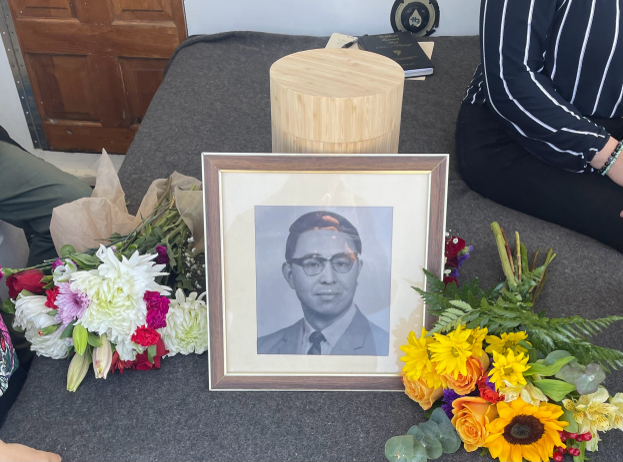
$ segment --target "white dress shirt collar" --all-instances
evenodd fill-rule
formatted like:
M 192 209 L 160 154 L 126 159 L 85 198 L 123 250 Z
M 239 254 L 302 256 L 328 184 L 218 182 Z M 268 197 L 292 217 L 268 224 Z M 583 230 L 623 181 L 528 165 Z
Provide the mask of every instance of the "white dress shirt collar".
M 321 331 L 326 340 L 321 343 L 321 354 L 329 354 L 346 331 L 351 323 L 356 313 L 356 307 L 353 303 L 344 315 L 338 320 Z M 309 339 L 310 336 L 315 330 L 304 317 L 304 332 L 302 342 L 302 349 L 301 354 L 307 354 L 312 345 Z

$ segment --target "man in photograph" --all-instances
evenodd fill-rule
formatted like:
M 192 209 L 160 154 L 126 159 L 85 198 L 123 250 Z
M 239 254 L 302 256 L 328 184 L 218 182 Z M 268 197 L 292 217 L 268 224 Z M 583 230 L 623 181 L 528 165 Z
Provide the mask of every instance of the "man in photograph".
M 257 344 L 258 354 L 356 355 L 385 356 L 389 353 L 389 333 L 367 319 L 353 301 L 357 287 L 357 281 L 363 266 L 361 258 L 362 244 L 358 231 L 347 219 L 338 214 L 325 211 L 316 211 L 301 216 L 290 226 L 282 272 L 284 277 L 299 299 L 303 312 L 303 318 L 290 326 L 259 338 Z

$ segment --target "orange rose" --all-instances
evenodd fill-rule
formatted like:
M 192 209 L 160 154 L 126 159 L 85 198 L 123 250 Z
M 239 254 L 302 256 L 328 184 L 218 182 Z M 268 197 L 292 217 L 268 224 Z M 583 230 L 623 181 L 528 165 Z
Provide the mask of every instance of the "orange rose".
M 425 381 L 421 378 L 417 380 L 411 380 L 404 373 L 402 378 L 405 388 L 405 393 L 413 400 L 420 404 L 423 410 L 427 410 L 431 408 L 433 403 L 441 397 L 443 396 L 443 388 L 434 389 L 427 386 Z
M 486 439 L 489 435 L 486 425 L 498 417 L 496 405 L 489 403 L 482 398 L 478 397 L 466 397 L 456 399 L 453 403 L 453 411 L 454 415 L 452 422 L 463 442 L 466 452 L 472 452 L 483 446 Z
M 484 352 L 480 359 L 473 357 L 468 357 L 466 362 L 467 370 L 467 375 L 465 376 L 459 373 L 457 378 L 455 379 L 452 374 L 445 374 L 440 376 L 444 388 L 450 388 L 456 392 L 457 394 L 462 396 L 470 393 L 476 389 L 477 383 L 480 378 L 489 367 L 489 356 Z

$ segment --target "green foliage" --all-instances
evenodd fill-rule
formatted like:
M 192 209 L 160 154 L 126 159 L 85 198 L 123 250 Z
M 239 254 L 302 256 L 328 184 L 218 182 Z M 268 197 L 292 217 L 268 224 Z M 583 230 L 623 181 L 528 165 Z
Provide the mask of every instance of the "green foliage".
M 75 320 L 71 322 L 70 323 L 63 331 L 60 336 L 61 340 L 62 339 L 68 338 L 73 336 L 73 332 L 74 326 L 76 321 Z
M 563 400 L 566 396 L 568 394 L 574 391 L 576 391 L 576 387 L 573 385 L 563 381 L 550 379 L 542 379 L 540 380 L 536 380 L 532 382 L 536 387 L 540 389 L 543 393 L 553 400 L 558 402 Z
M 548 365 L 544 363 L 529 363 L 530 368 L 522 374 L 525 376 L 528 376 L 536 374 L 543 376 L 552 376 L 556 374 L 563 366 L 575 359 L 573 356 L 568 356 L 563 358 L 558 359 L 554 364 Z
M 424 299 L 428 312 L 438 318 L 428 335 L 449 332 L 464 324 L 468 328 L 487 327 L 490 334 L 498 336 L 506 332 L 527 331 L 531 345 L 531 362 L 535 361 L 537 354 L 544 357 L 556 350 L 565 350 L 568 356 L 574 356 L 580 364 L 597 363 L 606 370 L 623 368 L 623 351 L 596 346 L 589 339 L 599 334 L 614 323 L 623 320 L 622 316 L 611 316 L 595 319 L 586 319 L 581 316 L 554 318 L 547 317 L 545 312 L 535 312 L 534 305 L 543 288 L 549 266 L 555 256 L 551 249 L 547 253 L 544 264 L 536 266 L 538 250 L 532 268 L 528 268 L 528 252 L 516 236 L 519 252 L 512 252 L 500 227 L 492 226 L 507 280 L 488 290 L 481 289 L 478 278 L 459 287 L 455 284 L 446 285 L 438 277 L 426 271 L 427 290 L 413 287 Z
M 425 462 L 428 460 L 425 449 L 421 442 L 415 439 L 413 435 L 404 435 L 390 438 L 386 443 L 385 448 L 385 457 L 391 462 Z
M 9 298 L 7 298 L 2 304 L 2 311 L 8 314 L 15 314 L 15 303 Z
M 433 460 L 439 458 L 444 453 L 454 453 L 460 448 L 461 440 L 452 424 L 442 409 L 438 408 L 432 413 L 430 420 L 410 428 L 406 435 L 393 437 L 388 440 L 385 447 L 385 454 L 387 459 L 391 462 L 425 462 L 430 459 Z
M 102 346 L 102 342 L 99 336 L 93 333 L 89 332 L 88 334 L 87 343 L 93 347 L 95 348 L 100 347 Z

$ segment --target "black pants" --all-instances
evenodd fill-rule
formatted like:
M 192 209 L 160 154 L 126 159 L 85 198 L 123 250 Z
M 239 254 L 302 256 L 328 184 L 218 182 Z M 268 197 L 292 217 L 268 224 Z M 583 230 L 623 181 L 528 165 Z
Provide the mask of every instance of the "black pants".
M 571 173 L 545 163 L 519 145 L 508 133 L 489 107 L 463 104 L 459 113 L 456 134 L 456 154 L 461 174 L 464 180 L 471 188 L 485 197 L 503 205 L 536 217 L 568 228 L 596 239 L 623 253 L 623 218 L 619 217 L 623 209 L 623 188 L 608 178 L 596 173 Z M 623 119 L 592 119 L 596 123 L 602 125 L 617 139 L 623 139 Z

